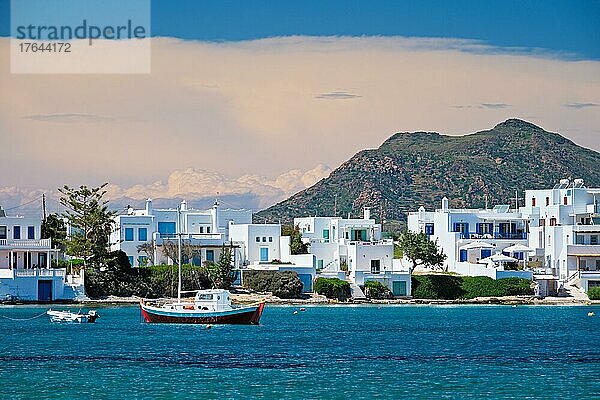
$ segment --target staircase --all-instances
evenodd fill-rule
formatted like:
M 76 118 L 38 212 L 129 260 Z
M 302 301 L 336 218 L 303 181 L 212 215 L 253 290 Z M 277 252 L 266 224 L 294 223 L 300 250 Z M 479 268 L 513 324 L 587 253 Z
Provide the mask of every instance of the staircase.
M 360 287 L 354 283 L 350 282 L 351 295 L 354 300 L 366 300 L 366 297 L 364 293 Z
M 65 283 L 64 288 L 63 294 L 62 298 L 68 300 L 83 301 L 90 300 L 85 294 L 85 290 L 84 285 L 69 284 Z

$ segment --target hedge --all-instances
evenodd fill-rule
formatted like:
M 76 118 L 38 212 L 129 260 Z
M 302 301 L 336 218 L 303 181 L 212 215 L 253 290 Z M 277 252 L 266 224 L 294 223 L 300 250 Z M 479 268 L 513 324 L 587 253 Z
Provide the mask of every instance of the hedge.
M 590 300 L 600 300 L 600 287 L 593 287 L 589 289 L 587 293 Z
M 491 278 L 482 276 L 475 277 L 465 276 L 437 275 L 416 275 L 412 277 L 412 294 L 413 298 L 422 299 L 443 299 L 447 300 L 464 299 L 471 299 L 477 297 L 497 297 L 521 295 L 533 295 L 533 291 L 530 280 L 522 278 L 506 278 L 495 280 Z
M 303 284 L 295 271 L 266 271 L 248 270 L 243 273 L 243 287 L 259 292 L 270 292 L 275 296 L 282 298 L 299 298 L 302 294 Z
M 333 299 L 344 300 L 348 299 L 351 295 L 351 291 L 349 283 L 338 278 L 328 278 L 320 277 L 315 280 L 314 287 L 315 292 L 319 294 L 324 295 L 329 298 Z
M 394 298 L 392 293 L 389 288 L 380 282 L 376 281 L 367 281 L 364 285 L 365 291 L 367 296 L 372 299 L 389 299 Z

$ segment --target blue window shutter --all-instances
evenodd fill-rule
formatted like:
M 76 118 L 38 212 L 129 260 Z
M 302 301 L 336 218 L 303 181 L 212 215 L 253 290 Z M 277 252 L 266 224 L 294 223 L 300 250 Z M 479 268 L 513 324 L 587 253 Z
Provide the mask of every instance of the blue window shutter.
M 462 262 L 466 262 L 467 260 L 467 250 L 460 250 L 459 261 Z
M 482 249 L 481 252 L 481 257 L 484 258 L 490 257 L 492 252 L 491 249 Z
M 138 231 L 138 240 L 141 241 L 147 241 L 147 228 L 139 228 Z
M 133 228 L 125 228 L 125 241 L 133 241 L 134 239 L 134 235 Z

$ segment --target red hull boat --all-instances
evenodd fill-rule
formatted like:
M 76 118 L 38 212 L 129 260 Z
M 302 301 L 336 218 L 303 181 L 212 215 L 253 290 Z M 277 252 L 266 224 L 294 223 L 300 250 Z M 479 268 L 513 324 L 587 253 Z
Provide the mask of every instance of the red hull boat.
M 146 322 L 151 323 L 207 324 L 251 324 L 258 325 L 264 308 L 264 302 L 247 306 L 232 306 L 229 292 L 225 290 L 203 290 L 198 291 L 193 301 L 151 302 L 141 301 L 140 306 L 141 312 Z

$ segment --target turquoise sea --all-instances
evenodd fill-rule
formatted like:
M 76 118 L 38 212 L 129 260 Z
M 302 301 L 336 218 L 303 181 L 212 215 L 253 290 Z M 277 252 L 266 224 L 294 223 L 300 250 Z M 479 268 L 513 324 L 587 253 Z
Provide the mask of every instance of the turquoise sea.
M 298 307 L 266 307 L 260 326 L 223 326 L 159 325 L 141 323 L 137 307 L 116 307 L 98 308 L 100 317 L 96 324 L 70 325 L 50 323 L 46 317 L 24 321 L 13 321 L 5 318 L 31 318 L 45 311 L 44 307 L 0 307 L 0 390 L 0 399 L 86 399 L 154 399 L 290 398 L 303 399 L 420 398 L 424 399 L 507 398 L 558 398 L 567 399 L 600 398 L 600 307 L 518 306 L 403 306 L 306 307 L 306 312 L 293 313 Z M 586 316 L 592 309 L 596 317 Z

